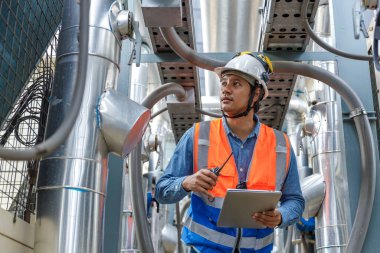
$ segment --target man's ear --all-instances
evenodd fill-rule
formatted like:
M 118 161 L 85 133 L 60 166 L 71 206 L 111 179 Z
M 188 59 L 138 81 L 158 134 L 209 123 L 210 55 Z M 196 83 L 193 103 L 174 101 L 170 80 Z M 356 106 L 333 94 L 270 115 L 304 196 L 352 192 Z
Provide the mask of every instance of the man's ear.
M 258 101 L 262 93 L 262 88 L 258 87 L 256 87 L 255 92 L 254 98 L 253 100 L 254 102 Z

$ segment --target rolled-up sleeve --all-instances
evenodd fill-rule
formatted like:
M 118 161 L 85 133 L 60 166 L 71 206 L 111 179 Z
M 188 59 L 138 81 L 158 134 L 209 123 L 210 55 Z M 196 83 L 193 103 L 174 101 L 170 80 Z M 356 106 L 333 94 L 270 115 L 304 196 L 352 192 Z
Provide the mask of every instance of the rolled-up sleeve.
M 296 158 L 293 149 L 291 149 L 291 157 L 288 174 L 283 186 L 282 192 L 282 196 L 280 200 L 281 205 L 278 210 L 281 212 L 282 218 L 282 224 L 278 227 L 283 228 L 293 224 L 298 221 L 301 217 L 304 209 L 305 203 L 302 193 L 298 174 Z
M 185 178 L 193 173 L 193 134 L 194 132 L 193 127 L 187 130 L 178 143 L 173 154 L 171 159 L 166 168 L 163 174 L 158 181 L 156 185 L 155 193 L 155 197 L 158 202 L 164 204 L 168 204 L 177 202 L 190 193 L 183 189 L 182 183 Z

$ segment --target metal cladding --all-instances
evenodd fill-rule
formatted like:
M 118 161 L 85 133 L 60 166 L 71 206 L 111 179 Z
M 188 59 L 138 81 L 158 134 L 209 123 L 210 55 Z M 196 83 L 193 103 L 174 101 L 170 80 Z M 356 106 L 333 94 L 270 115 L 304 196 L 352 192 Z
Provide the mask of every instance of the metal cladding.
M 99 112 L 99 126 L 107 144 L 109 150 L 124 157 L 130 153 L 130 152 L 141 139 L 150 119 L 150 110 L 133 101 L 127 97 L 117 93 L 114 89 L 109 89 L 101 96 L 98 108 Z

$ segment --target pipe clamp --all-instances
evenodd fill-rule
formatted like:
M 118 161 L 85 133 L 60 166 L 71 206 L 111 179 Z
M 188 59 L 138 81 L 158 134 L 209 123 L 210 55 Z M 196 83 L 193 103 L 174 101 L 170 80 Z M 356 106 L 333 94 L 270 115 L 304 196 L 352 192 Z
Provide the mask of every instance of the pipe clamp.
M 363 107 L 358 107 L 360 108 L 356 108 L 351 111 L 349 115 L 350 120 L 351 119 L 357 116 L 363 115 L 367 115 L 367 113 Z

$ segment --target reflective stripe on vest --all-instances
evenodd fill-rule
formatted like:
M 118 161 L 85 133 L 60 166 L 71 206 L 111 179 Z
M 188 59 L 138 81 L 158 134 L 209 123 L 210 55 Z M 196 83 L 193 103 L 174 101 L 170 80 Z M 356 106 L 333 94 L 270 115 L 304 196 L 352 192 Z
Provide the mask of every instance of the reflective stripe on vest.
M 207 156 L 203 156 L 203 155 L 199 156 L 198 154 L 208 154 L 210 143 L 209 139 L 210 127 L 209 121 L 207 121 L 202 124 L 202 128 L 200 130 L 200 124 L 196 124 L 195 127 L 195 135 L 199 137 L 198 138 L 194 138 L 194 147 L 196 150 L 196 152 L 194 152 L 194 163 L 193 161 L 194 167 L 194 172 L 198 172 L 198 168 L 206 168 L 207 166 Z
M 189 216 L 185 220 L 184 226 L 192 232 L 207 239 L 208 240 L 218 245 L 221 245 L 227 247 L 234 248 L 236 241 L 236 237 L 228 235 L 224 233 L 216 231 L 196 222 Z M 273 243 L 273 232 L 265 237 L 261 238 L 251 237 L 242 237 L 239 245 L 241 249 L 242 248 L 252 249 L 259 250 Z

